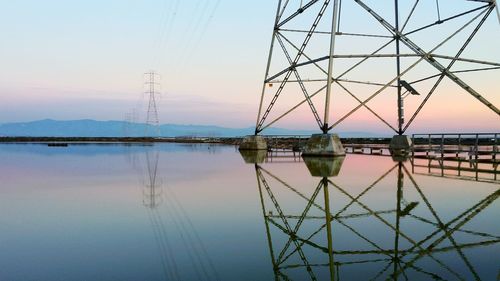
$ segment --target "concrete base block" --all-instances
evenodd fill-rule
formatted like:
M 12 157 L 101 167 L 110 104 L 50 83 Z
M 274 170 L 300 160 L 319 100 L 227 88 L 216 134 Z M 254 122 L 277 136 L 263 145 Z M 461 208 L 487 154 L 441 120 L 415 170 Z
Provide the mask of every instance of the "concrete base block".
M 266 150 L 267 152 L 267 143 L 265 139 L 261 136 L 255 135 L 251 135 L 245 137 L 239 147 L 239 150 Z
M 307 156 L 328 157 L 345 156 L 345 151 L 343 147 L 339 137 L 335 134 L 313 134 L 307 142 L 301 155 Z
M 314 177 L 336 177 L 339 173 L 345 157 L 341 156 L 337 157 L 319 157 L 303 156 L 303 159 L 310 173 Z
M 267 150 L 241 150 L 240 148 L 240 153 L 246 164 L 260 164 L 264 162 L 266 158 L 267 154 Z
M 394 135 L 390 143 L 389 148 L 391 152 L 391 154 L 396 155 L 405 155 L 409 154 L 413 145 L 410 137 L 406 135 Z
M 408 161 L 410 157 L 410 154 L 404 151 L 396 151 L 391 153 L 392 159 L 395 162 L 401 162 L 403 163 Z

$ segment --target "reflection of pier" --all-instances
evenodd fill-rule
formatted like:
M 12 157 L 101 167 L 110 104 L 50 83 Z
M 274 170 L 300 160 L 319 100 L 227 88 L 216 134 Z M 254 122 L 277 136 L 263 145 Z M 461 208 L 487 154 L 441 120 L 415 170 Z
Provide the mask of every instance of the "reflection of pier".
M 484 166 L 479 163 L 471 161 L 463 160 L 431 159 L 427 159 L 424 161 L 418 161 L 418 158 L 414 158 L 412 162 L 413 172 L 416 174 L 443 177 L 454 178 L 458 179 L 480 181 L 485 182 L 498 183 L 500 171 L 498 168 L 498 163 L 489 166 Z
M 460 280 L 481 279 L 481 272 L 477 271 L 472 260 L 464 253 L 464 249 L 484 247 L 500 242 L 499 236 L 465 228 L 474 218 L 494 202 L 500 195 L 500 190 L 491 193 L 466 210 L 446 219 L 433 207 L 426 195 L 403 163 L 397 163 L 375 180 L 357 195 L 333 181 L 343 162 L 338 160 L 335 168 L 330 164 L 318 164 L 321 160 L 315 159 L 315 164 L 305 159 L 307 166 L 314 176 L 322 175 L 315 186 L 308 195 L 289 184 L 282 178 L 259 164 L 255 164 L 255 169 L 273 270 L 276 280 L 350 280 L 342 273 L 354 267 L 359 271 L 367 274 L 364 280 L 402 279 L 407 280 L 427 279 L 438 280 L 456 279 Z M 362 199 L 372 191 L 385 179 L 394 174 L 398 177 L 395 192 L 395 206 L 382 209 L 375 209 Z M 286 202 L 281 202 L 278 196 L 279 192 L 286 193 L 288 199 L 291 195 L 303 201 L 303 211 L 293 214 L 287 213 Z M 352 241 L 341 241 L 338 230 L 347 231 L 360 242 L 354 246 L 365 245 L 365 248 L 350 250 L 341 248 L 354 245 Z M 408 231 L 403 227 L 416 223 L 422 224 L 432 231 L 422 237 Z M 383 233 L 374 233 L 361 226 L 359 221 L 379 224 L 383 229 Z M 461 264 L 450 264 L 443 260 L 443 254 L 458 254 Z M 343 196 L 348 202 L 340 208 L 334 203 L 342 198 L 331 197 L 332 191 Z M 405 190 L 415 193 L 418 199 L 410 203 L 405 201 Z M 377 241 L 380 236 L 393 238 L 393 247 Z M 459 242 L 456 236 L 467 235 L 469 239 L 465 242 Z M 331 174 L 324 174 L 325 167 L 330 167 Z M 281 246 L 280 241 L 284 235 L 286 243 Z M 376 267 L 378 269 L 370 273 L 366 270 Z
M 498 181 L 500 159 L 498 158 L 500 141 L 500 134 L 435 134 L 413 135 L 414 143 L 416 138 L 419 140 L 412 151 L 412 161 L 414 172 L 417 168 L 421 174 L 424 170 L 427 174 L 445 177 L 455 177 L 465 179 L 471 179 L 479 181 Z
M 500 171 L 499 167 L 500 161 L 499 155 L 500 151 L 500 133 L 467 134 L 460 133 L 458 134 L 427 134 L 423 135 L 415 134 L 411 137 L 414 144 L 408 157 L 402 157 L 409 159 L 412 164 L 412 172 L 417 174 L 464 179 L 477 181 L 498 182 Z M 271 136 L 267 139 L 268 145 L 268 151 L 254 152 L 245 153 L 251 155 L 261 154 L 262 161 L 267 163 L 298 162 L 302 161 L 301 143 L 306 142 L 303 136 Z M 387 144 L 375 143 L 369 144 L 343 143 L 346 153 L 351 154 L 361 154 L 375 156 L 393 156 Z

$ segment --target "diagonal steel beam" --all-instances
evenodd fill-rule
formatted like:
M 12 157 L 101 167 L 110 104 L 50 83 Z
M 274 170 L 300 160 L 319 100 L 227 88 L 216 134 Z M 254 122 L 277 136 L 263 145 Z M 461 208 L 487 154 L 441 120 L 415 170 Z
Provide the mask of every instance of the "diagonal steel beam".
M 413 57 L 421 57 L 417 54 L 352 54 L 350 55 L 332 55 L 331 58 L 334 59 L 345 59 L 366 58 L 390 58 Z M 280 71 L 266 79 L 265 82 L 268 83 L 277 78 L 288 72 L 300 67 L 306 66 L 311 64 L 315 64 L 322 61 L 329 60 L 331 56 L 324 56 L 314 59 L 307 58 L 309 59 L 304 62 L 294 64 Z M 487 62 L 483 62 L 481 63 L 493 65 L 498 65 L 498 64 Z M 283 38 L 284 36 L 280 33 Z M 472 61 L 475 62 L 480 62 L 478 61 Z
M 476 72 L 481 71 L 496 70 L 500 69 L 500 66 L 496 67 L 489 67 L 481 68 L 467 69 L 451 71 L 454 73 L 461 73 Z M 423 78 L 410 82 L 408 83 L 410 84 L 414 84 L 418 83 L 441 76 L 443 74 L 437 74 L 433 75 Z
M 433 51 L 427 53 L 416 44 L 404 34 L 399 33 L 392 25 L 370 8 L 361 0 L 353 0 L 357 3 L 376 19 L 387 29 L 395 36 L 398 36 L 405 45 L 426 60 L 427 62 L 445 75 L 466 91 L 477 99 L 500 116 L 500 110 L 471 87 L 454 74 L 441 64 L 434 59 L 432 55 Z M 488 5 L 481 7 L 485 9 L 475 17 L 474 16 L 474 20 L 480 15 L 484 14 L 489 15 L 496 6 L 492 4 L 488 4 Z M 479 8 L 476 10 L 480 10 Z
M 363 104 L 364 107 L 381 121 L 391 129 L 397 134 L 398 132 L 398 130 L 396 129 L 389 123 L 374 111 L 367 105 L 364 103 L 350 91 L 343 85 L 337 81 L 335 82 L 346 92 L 357 101 L 361 104 Z
M 379 52 L 392 43 L 394 40 L 394 38 L 374 51 L 367 57 L 365 57 L 354 65 L 339 75 L 334 80 L 341 81 L 343 80 L 338 80 L 353 70 L 357 67 L 365 62 L 371 57 Z M 295 110 L 308 100 L 305 99 L 299 103 L 286 112 L 267 124 L 267 125 L 261 128 L 260 131 L 264 130 L 272 125 L 281 119 Z M 326 87 L 326 84 L 310 96 L 311 98 L 323 91 Z M 312 63 L 325 74 L 328 74 L 326 70 L 325 70 L 315 62 Z M 292 47 L 299 51 L 300 49 L 291 42 L 285 37 L 283 37 Z M 309 61 L 313 60 L 304 53 L 303 54 Z M 394 87 L 392 84 L 388 87 Z
M 310 198 L 308 198 L 303 194 L 301 192 L 294 188 L 289 184 L 284 181 L 277 176 L 272 173 L 266 169 L 262 167 L 259 166 L 260 170 L 266 173 L 266 174 L 270 176 L 292 191 L 305 200 L 309 202 Z M 319 209 L 319 210 L 324 211 L 324 208 L 317 204 L 313 202 L 313 205 Z
M 494 62 L 485 61 L 472 59 L 458 57 L 454 57 L 437 54 L 433 54 L 433 57 L 438 58 L 448 59 L 451 60 L 455 60 L 463 62 L 467 62 L 480 64 L 494 66 L 500 66 L 500 63 Z
M 427 255 L 433 260 L 452 273 L 454 272 L 441 261 L 432 255 L 432 253 L 424 250 L 421 246 L 417 244 L 417 242 L 401 231 L 396 228 L 386 220 L 379 215 L 377 214 L 367 206 L 358 200 L 354 199 L 352 196 L 339 186 L 329 179 L 328 182 L 334 186 L 335 187 L 342 193 L 348 197 L 352 200 L 355 200 L 357 204 L 361 206 L 364 209 L 371 213 L 381 222 L 390 228 L 398 233 L 409 242 L 414 245 L 414 249 L 416 246 L 420 250 L 424 252 L 424 255 Z
M 286 219 L 285 217 L 284 219 L 284 214 L 279 204 L 271 190 L 270 187 L 262 174 L 259 170 L 257 170 L 258 174 L 258 175 L 268 194 L 280 216 L 282 221 L 286 227 L 287 231 L 291 233 L 293 233 L 291 227 Z M 305 266 L 308 268 L 310 268 L 309 262 L 308 262 L 306 257 L 301 248 L 301 244 L 293 237 L 292 238 L 293 242 L 295 245 L 298 253 Z M 313 272 L 308 270 L 310 276 L 313 280 L 317 280 Z
M 276 27 L 278 23 L 280 16 L 279 14 L 281 6 L 282 1 L 280 0 L 279 0 L 276 14 L 275 23 L 275 27 L 273 31 L 271 42 L 266 68 L 265 76 L 264 80 L 266 81 L 268 77 L 272 59 L 272 57 L 274 46 L 275 39 L 277 35 L 277 29 Z M 261 115 L 264 98 L 265 91 L 266 87 L 266 82 L 264 82 L 262 87 L 260 100 L 258 112 L 257 116 L 255 134 L 257 134 L 257 130 Z M 287 1 L 286 5 L 289 2 Z
M 318 244 L 314 242 L 310 241 L 310 239 L 305 239 L 296 234 L 295 234 L 279 224 L 273 219 L 269 217 L 269 221 L 280 230 L 285 234 L 289 236 L 298 241 L 302 242 L 301 246 L 305 245 L 306 244 L 321 251 L 326 253 L 328 250 L 327 248 Z M 282 264 L 287 260 L 285 259 L 280 262 L 280 264 Z M 290 255 L 296 252 L 297 251 L 293 251 Z
M 480 279 L 476 271 L 459 246 L 453 237 L 451 233 L 449 233 L 448 228 L 444 227 L 444 224 L 426 197 L 413 177 L 409 172 L 405 166 L 403 166 L 404 171 L 409 178 L 415 188 L 435 219 L 438 224 L 440 229 L 444 231 L 448 239 L 456 250 L 466 265 L 474 276 L 476 280 Z
M 261 127 L 259 131 L 262 131 L 271 126 L 278 121 L 292 112 L 305 103 L 306 103 L 307 100 L 305 99 L 290 109 L 286 112 L 279 116 L 277 118 L 270 122 L 266 125 Z M 323 91 L 325 88 L 326 90 L 326 85 L 325 85 L 318 90 L 309 96 L 312 98 Z
M 449 64 L 445 70 L 453 75 L 456 75 L 451 71 L 450 70 L 477 33 L 479 29 L 484 23 L 493 9 L 490 9 L 481 20 L 474 30 L 469 36 L 458 52 Z M 425 105 L 431 96 L 435 91 L 445 77 L 446 73 L 443 71 L 438 79 L 430 91 L 419 106 L 408 122 L 403 130 L 404 133 L 413 122 L 419 113 Z
M 296 78 L 302 91 L 309 106 L 318 124 L 320 129 L 323 127 L 323 123 L 315 107 L 301 78 L 296 68 L 294 68 L 293 71 Z M 282 40 L 280 35 L 278 33 L 277 39 L 287 59 L 290 64 L 293 64 L 292 60 L 287 49 Z
M 331 0 L 325 0 L 312 25 L 309 32 L 306 36 L 303 42 L 301 47 L 293 61 L 292 67 L 297 64 L 301 57 L 302 57 L 303 53 L 316 29 L 326 10 Z M 286 84 L 292 73 L 290 69 L 286 75 L 284 79 L 276 93 L 272 99 L 266 111 L 258 123 L 256 127 L 256 133 L 262 132 L 262 127 L 266 119 Z M 309 3 L 318 1 L 313 0 Z
M 420 0 L 416 0 L 410 12 L 401 29 L 401 32 L 403 32 L 403 31 L 406 27 L 414 13 L 414 12 L 416 9 L 417 5 L 418 5 Z
M 338 220 L 343 212 L 345 211 L 360 198 L 363 196 L 370 190 L 375 186 L 389 174 L 399 165 L 394 165 L 394 166 L 376 180 L 368 187 L 356 197 L 351 199 L 352 201 L 348 204 L 341 210 L 331 217 L 332 220 Z M 319 228 L 314 232 L 306 238 L 306 240 L 310 240 L 311 239 L 319 233 L 327 226 L 326 223 Z M 283 259 L 283 263 L 285 261 L 296 252 L 294 251 L 293 251 Z M 378 215 L 379 213 L 371 211 L 368 214 L 373 215 L 374 213 Z M 304 242 L 302 242 L 303 246 Z
M 282 21 L 277 25 L 278 28 L 282 26 L 304 12 L 306 10 L 313 6 L 315 3 L 319 1 L 320 0 L 311 0 L 310 2 L 306 3 L 307 4 L 301 7 L 295 12 L 288 17 Z
M 423 257 L 426 253 L 432 250 L 449 236 L 459 229 L 477 215 L 483 210 L 493 203 L 497 199 L 500 194 L 500 190 L 498 190 L 491 195 L 490 195 L 470 209 L 458 217 L 451 221 L 446 224 L 446 227 L 450 225 L 451 223 L 456 221 L 460 219 L 464 215 L 468 214 L 470 211 L 470 214 L 461 221 L 453 228 L 450 231 L 433 242 L 427 247 L 426 246 L 426 251 L 423 251 L 416 256 L 410 261 L 407 264 L 402 270 L 409 266 L 413 265 L 417 261 Z M 427 240 L 426 238 L 422 241 L 418 243 L 420 244 Z M 439 230 L 436 232 L 440 232 Z
M 406 33 L 403 35 L 407 36 L 412 34 L 423 30 L 443 23 L 466 15 L 482 9 L 489 6 L 489 4 L 488 4 L 460 13 L 442 20 L 439 20 L 434 23 L 421 27 Z
M 273 270 L 276 270 L 277 266 L 277 264 L 274 251 L 273 249 L 273 245 L 271 237 L 269 223 L 267 219 L 266 218 L 266 210 L 264 202 L 262 189 L 261 182 L 259 176 L 259 168 L 260 168 L 258 164 L 255 164 L 255 169 L 258 187 L 260 199 L 262 210 L 264 221 L 265 222 L 266 234 L 268 241 L 268 245 L 270 252 L 271 259 L 273 267 Z
M 314 202 L 316 198 L 323 186 L 323 182 L 320 182 L 316 188 L 311 198 L 309 199 L 306 207 L 302 213 L 299 219 L 292 232 L 294 234 L 296 234 L 304 221 L 307 214 L 314 203 Z M 291 239 L 289 239 L 279 256 L 280 261 L 288 249 L 291 243 Z
M 354 108 L 349 112 L 332 125 L 329 129 L 333 128 L 342 122 L 365 104 L 377 96 L 387 88 L 393 83 L 403 76 L 419 64 L 424 60 L 430 60 L 432 57 L 432 53 L 434 52 L 447 42 L 457 35 L 478 18 L 486 11 L 483 11 L 470 20 L 457 30 L 447 38 L 440 43 L 435 47 L 428 53 L 423 54 L 416 62 L 411 65 L 398 76 L 394 78 L 390 81 L 383 87 L 377 91 L 369 97 L 363 101 L 363 103 Z M 366 9 L 371 12 L 374 13 L 370 8 L 365 5 Z M 384 23 L 388 24 L 384 19 L 380 18 L 383 21 L 381 22 L 385 27 Z M 353 0 L 360 4 L 360 0 Z
M 281 9 L 281 11 L 279 11 L 278 19 L 281 19 L 289 3 L 289 0 L 286 0 Z M 275 26 L 277 27 L 278 23 L 278 21 Z
M 492 202 L 496 200 L 500 195 L 500 190 L 497 190 L 485 198 L 457 216 L 443 226 L 447 228 L 458 221 L 463 217 L 467 216 L 470 213 L 478 214 L 477 210 L 481 210 L 485 209 L 480 207 L 483 206 L 488 202 Z M 418 246 L 422 245 L 431 239 L 439 233 L 442 232 L 438 229 L 427 236 L 417 243 Z M 414 246 L 408 250 L 408 252 L 412 252 L 417 246 Z

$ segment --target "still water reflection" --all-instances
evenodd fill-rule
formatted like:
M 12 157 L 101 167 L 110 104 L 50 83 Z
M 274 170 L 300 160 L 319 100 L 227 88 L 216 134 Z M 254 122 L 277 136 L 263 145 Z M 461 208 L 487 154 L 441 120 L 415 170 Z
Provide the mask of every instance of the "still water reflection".
M 40 145 L 0 145 L 0 280 L 387 280 L 497 280 L 500 268 L 500 229 L 499 181 L 480 182 L 415 173 L 411 162 L 398 162 L 388 157 L 353 155 L 329 161 L 292 157 L 265 161 L 265 155 L 240 155 L 233 147 L 219 146 L 163 144 L 152 146 L 112 146 L 92 145 L 51 148 Z

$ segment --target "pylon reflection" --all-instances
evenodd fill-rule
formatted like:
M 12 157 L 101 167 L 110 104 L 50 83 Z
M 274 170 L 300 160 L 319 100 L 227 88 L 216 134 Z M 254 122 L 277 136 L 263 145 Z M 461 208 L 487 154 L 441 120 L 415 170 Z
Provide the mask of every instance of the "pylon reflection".
M 188 276 L 193 275 L 199 280 L 218 280 L 219 276 L 205 245 L 197 231 L 194 223 L 182 203 L 177 197 L 173 190 L 164 184 L 159 168 L 160 152 L 157 148 L 146 148 L 144 153 L 145 159 L 139 163 L 145 163 L 146 169 L 142 169 L 143 165 L 138 165 L 137 169 L 142 179 L 143 193 L 143 205 L 147 208 L 148 215 L 152 228 L 155 241 L 158 249 L 160 261 L 162 268 L 163 280 L 185 280 Z M 184 255 L 190 263 L 187 267 L 178 260 Z M 189 271 L 184 269 L 189 268 Z
M 424 192 L 402 161 L 396 163 L 358 194 L 354 194 L 334 181 L 342 165 L 343 159 L 303 159 L 313 177 L 320 177 L 309 195 L 287 183 L 286 179 L 272 172 L 261 164 L 254 164 L 271 261 L 276 280 L 305 280 L 305 276 L 310 280 L 350 280 L 353 270 L 363 274 L 363 280 L 411 280 L 415 278 L 438 280 L 453 279 L 463 280 L 484 278 L 464 251 L 466 249 L 490 246 L 500 242 L 500 236 L 464 228 L 467 224 L 493 203 L 500 196 L 500 188 L 489 194 L 467 209 L 445 220 L 432 205 Z M 394 190 L 396 206 L 383 209 L 370 207 L 368 203 L 363 202 L 367 194 L 383 181 L 395 173 L 397 177 L 396 187 Z M 285 211 L 280 200 L 276 194 L 278 186 L 282 186 L 278 192 L 286 192 L 287 202 L 293 196 L 303 201 L 304 207 L 299 215 L 291 215 Z M 370 231 L 356 220 L 362 218 L 380 225 L 383 230 Z M 408 226 L 417 222 L 424 225 L 423 238 L 412 232 Z M 458 254 L 461 262 L 451 264 L 442 254 Z M 385 243 L 392 232 L 393 238 L 392 246 L 376 240 L 384 233 Z M 412 202 L 405 201 L 405 191 L 415 193 L 417 199 Z M 336 205 L 339 193 L 347 203 L 343 207 Z M 468 235 L 468 242 L 460 242 L 455 237 L 461 235 Z M 349 236 L 337 235 L 342 227 L 343 234 L 347 230 Z M 358 244 L 351 242 L 355 238 L 363 242 Z M 350 246 L 357 249 L 349 250 L 339 250 Z M 366 245 L 363 249 L 356 248 L 361 244 Z M 363 211 L 351 212 L 356 207 Z M 278 244 L 283 241 L 287 241 L 282 247 Z M 331 198 L 332 190 L 336 195 Z

